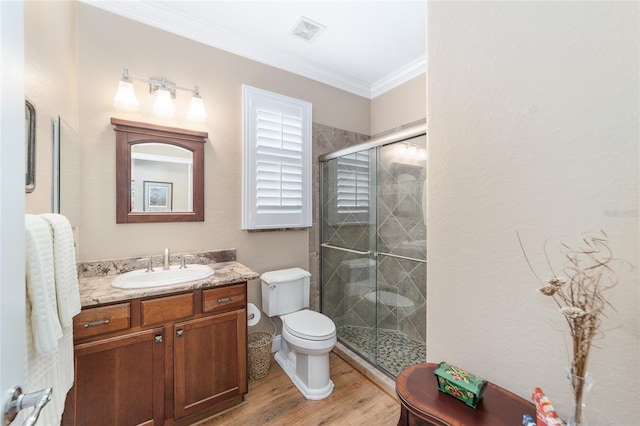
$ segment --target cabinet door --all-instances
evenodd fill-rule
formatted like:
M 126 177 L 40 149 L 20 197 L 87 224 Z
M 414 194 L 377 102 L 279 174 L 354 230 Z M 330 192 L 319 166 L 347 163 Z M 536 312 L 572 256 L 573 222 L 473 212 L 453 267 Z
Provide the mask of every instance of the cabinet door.
M 175 417 L 180 418 L 217 405 L 229 399 L 243 394 L 247 392 L 246 309 L 234 311 L 175 324 L 174 329 L 174 379 Z
M 163 328 L 148 330 L 74 346 L 75 358 L 76 378 L 73 390 L 73 424 L 99 426 L 162 425 L 164 421 L 164 357 Z

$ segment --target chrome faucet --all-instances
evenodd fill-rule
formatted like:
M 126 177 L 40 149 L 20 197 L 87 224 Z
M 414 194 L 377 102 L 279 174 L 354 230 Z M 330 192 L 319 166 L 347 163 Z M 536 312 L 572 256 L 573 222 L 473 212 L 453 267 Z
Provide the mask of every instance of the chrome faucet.
M 163 266 L 163 270 L 169 270 L 170 268 L 170 253 L 169 248 L 165 248 L 164 253 Z
M 186 261 L 187 258 L 192 258 L 196 256 L 194 255 L 182 255 L 181 258 L 181 264 L 179 269 L 183 269 L 187 268 Z
M 145 272 L 154 272 L 152 262 L 152 258 L 150 257 L 148 258 L 141 258 L 136 260 L 141 261 L 146 261 L 147 263 L 147 267 Z

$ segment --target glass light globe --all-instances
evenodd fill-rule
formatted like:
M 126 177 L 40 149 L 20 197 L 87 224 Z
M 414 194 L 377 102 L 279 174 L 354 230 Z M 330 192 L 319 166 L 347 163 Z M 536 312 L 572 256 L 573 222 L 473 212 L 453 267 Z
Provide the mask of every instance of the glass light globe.
M 159 88 L 156 92 L 157 99 L 156 99 L 153 110 L 156 114 L 167 117 L 172 117 L 175 111 L 171 97 L 171 94 L 169 90 L 165 88 Z
M 135 110 L 139 107 L 139 102 L 136 97 L 134 92 L 133 83 L 128 79 L 123 78 L 119 82 L 118 88 L 116 94 L 114 98 L 114 106 L 126 109 Z
M 202 121 L 207 118 L 207 115 L 204 106 L 203 100 L 201 96 L 196 94 L 192 96 L 189 110 L 187 116 L 187 118 L 198 121 Z

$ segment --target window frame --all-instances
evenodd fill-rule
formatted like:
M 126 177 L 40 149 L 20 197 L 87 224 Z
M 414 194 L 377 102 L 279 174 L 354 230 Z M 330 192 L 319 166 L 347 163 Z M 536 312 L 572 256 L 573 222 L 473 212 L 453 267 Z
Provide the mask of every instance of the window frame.
M 307 228 L 312 226 L 311 162 L 312 146 L 312 104 L 308 102 L 260 89 L 247 85 L 242 85 L 242 126 L 243 130 L 242 171 L 242 229 L 249 230 Z M 300 197 L 299 211 L 295 211 L 298 205 L 284 206 L 282 200 L 287 198 L 284 194 L 285 190 L 282 185 L 284 171 L 280 177 L 280 205 L 266 206 L 259 204 L 258 197 L 261 190 L 263 195 L 266 190 L 258 188 L 258 159 L 264 162 L 267 155 L 259 152 L 257 115 L 260 108 L 266 109 L 270 112 L 300 120 Z M 299 159 L 291 156 L 291 150 L 280 149 L 281 153 L 277 154 L 278 149 L 270 147 L 275 154 L 272 158 L 289 156 L 293 161 Z M 282 135 L 286 134 L 285 124 L 282 124 Z M 280 143 L 287 142 L 281 136 Z M 299 200 L 296 196 L 290 200 Z

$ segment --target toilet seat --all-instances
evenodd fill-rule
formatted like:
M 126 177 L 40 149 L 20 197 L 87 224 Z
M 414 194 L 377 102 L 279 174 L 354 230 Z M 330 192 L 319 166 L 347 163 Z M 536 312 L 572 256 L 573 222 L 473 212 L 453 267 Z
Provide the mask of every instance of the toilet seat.
M 319 341 L 330 339 L 335 336 L 336 330 L 335 325 L 331 319 L 320 313 L 306 309 L 288 314 L 282 317 L 283 325 L 289 333 L 301 339 Z

